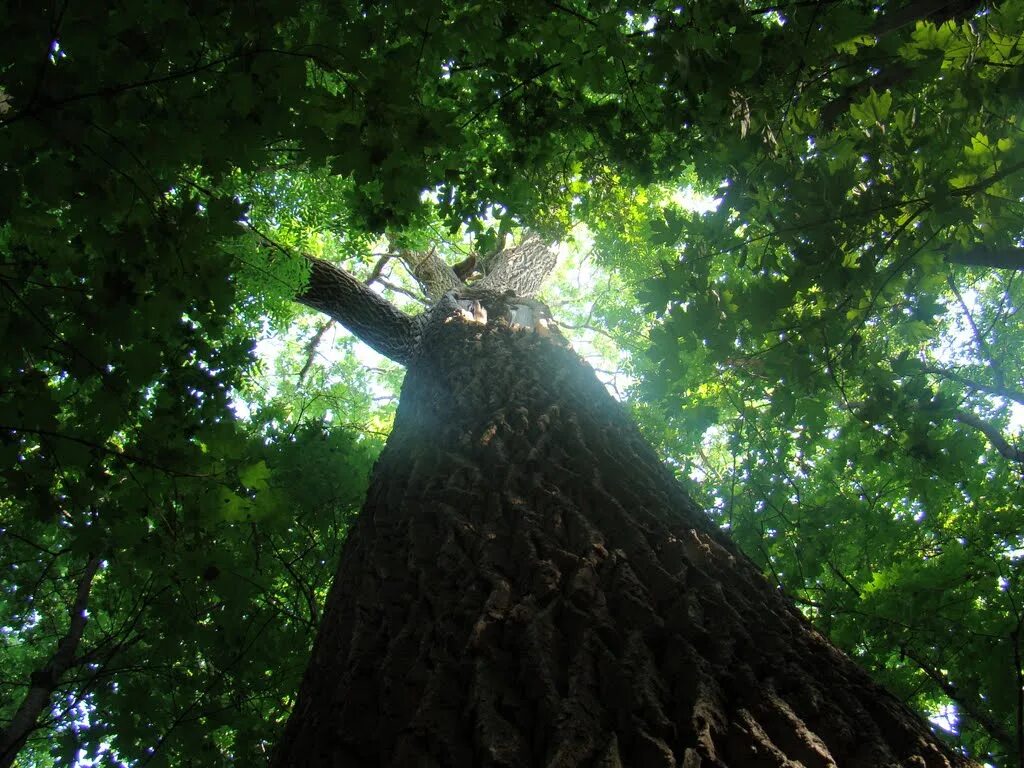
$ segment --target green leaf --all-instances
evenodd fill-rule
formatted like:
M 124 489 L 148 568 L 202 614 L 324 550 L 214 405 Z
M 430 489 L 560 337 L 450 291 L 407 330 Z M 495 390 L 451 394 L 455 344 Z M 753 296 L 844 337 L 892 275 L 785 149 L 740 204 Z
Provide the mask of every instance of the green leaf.
M 850 108 L 851 115 L 859 122 L 866 125 L 884 125 L 892 104 L 892 93 L 888 90 L 880 95 L 872 88 L 866 98 L 858 102 L 853 103 Z
M 842 42 L 836 44 L 835 48 L 838 52 L 852 55 L 856 55 L 858 47 L 868 47 L 876 45 L 876 39 L 874 35 L 864 34 L 860 34 Z
M 265 490 L 268 486 L 268 482 L 271 475 L 271 471 L 264 460 L 261 460 L 246 467 L 239 471 L 239 478 L 242 483 L 249 488 L 256 491 Z

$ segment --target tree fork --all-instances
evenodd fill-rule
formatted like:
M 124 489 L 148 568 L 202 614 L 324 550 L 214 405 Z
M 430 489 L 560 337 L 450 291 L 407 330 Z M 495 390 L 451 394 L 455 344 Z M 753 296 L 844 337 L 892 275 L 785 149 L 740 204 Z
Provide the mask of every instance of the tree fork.
M 393 433 L 375 468 L 365 507 L 349 535 L 302 688 L 274 761 L 276 766 L 502 766 L 506 768 L 592 766 L 844 766 L 956 766 L 969 764 L 942 746 L 922 721 L 819 635 L 691 501 L 592 372 L 574 353 L 536 333 L 454 320 L 439 325 L 410 362 Z

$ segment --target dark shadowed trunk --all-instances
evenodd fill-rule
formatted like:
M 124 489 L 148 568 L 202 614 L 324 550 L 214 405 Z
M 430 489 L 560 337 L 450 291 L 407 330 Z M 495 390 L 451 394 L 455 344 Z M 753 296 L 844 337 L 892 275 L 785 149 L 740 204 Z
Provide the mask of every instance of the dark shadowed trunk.
M 817 634 L 695 507 L 586 365 L 549 335 L 454 319 L 436 326 L 410 361 L 394 431 L 377 465 L 365 507 L 347 542 L 302 690 L 276 757 L 276 766 L 572 767 L 751 766 L 952 766 L 962 762 L 940 747 L 925 725 Z

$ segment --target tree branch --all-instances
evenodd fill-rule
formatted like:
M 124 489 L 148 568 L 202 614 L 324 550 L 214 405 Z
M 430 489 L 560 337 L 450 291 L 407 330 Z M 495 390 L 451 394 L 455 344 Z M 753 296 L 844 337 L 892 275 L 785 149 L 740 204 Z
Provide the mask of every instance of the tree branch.
M 390 259 L 394 258 L 397 254 L 389 253 L 385 253 L 378 259 L 373 268 L 369 277 L 364 281 L 366 285 L 370 285 L 380 277 L 384 268 Z
M 1007 387 L 986 384 L 972 380 L 962 375 L 957 372 L 933 366 L 923 366 L 923 371 L 958 383 L 968 388 L 1011 400 L 1024 406 L 1024 391 L 1015 390 Z
M 63 440 L 75 443 L 116 458 L 126 463 L 136 463 L 165 473 L 171 476 L 201 478 L 216 477 L 220 472 L 208 473 L 198 473 L 181 471 L 157 463 L 143 456 L 122 451 L 104 444 L 69 434 L 48 430 L 12 425 L 0 424 L 0 432 L 8 431 L 15 434 L 26 435 L 35 435 L 42 438 L 50 438 Z
M 332 319 L 324 322 L 307 343 L 305 349 L 306 360 L 297 377 L 297 383 L 301 385 L 302 381 L 311 368 L 314 361 L 317 349 L 324 335 L 333 325 L 335 321 Z
M 953 419 L 982 432 L 997 451 L 1007 459 L 1020 463 L 1024 463 L 1024 449 L 1011 445 L 997 428 L 974 414 L 961 410 L 953 410 L 952 415 Z M 857 413 L 858 409 L 865 405 L 860 401 L 848 401 L 842 406 L 852 414 L 861 418 Z
M 887 8 L 886 12 L 877 19 L 870 30 L 872 34 L 880 37 L 904 27 L 913 27 L 917 21 L 928 20 L 940 27 L 946 20 L 954 18 L 963 18 L 976 12 L 980 4 L 977 0 L 913 0 L 906 5 L 891 10 Z
M 954 414 L 954 419 L 964 424 L 972 427 L 983 433 L 996 450 L 1007 459 L 1020 463 L 1024 463 L 1024 450 L 1012 445 L 1006 440 L 998 429 L 975 415 L 958 409 Z
M 1001 368 L 991 350 L 987 341 L 975 322 L 969 308 L 951 275 L 947 275 L 947 283 L 958 302 L 966 320 L 972 331 L 980 356 L 989 361 L 996 383 L 1001 386 L 1006 383 Z
M 1008 747 L 1013 743 L 1009 734 L 993 717 L 981 710 L 962 694 L 955 684 L 951 681 L 937 668 L 924 660 L 913 652 L 905 648 L 901 648 L 901 652 L 918 666 L 937 686 L 947 696 L 954 702 L 961 711 L 976 722 L 992 737 Z
M 891 63 L 887 66 L 880 67 L 877 72 L 846 87 L 840 95 L 823 106 L 821 110 L 821 124 L 827 128 L 831 128 L 843 114 L 848 111 L 853 102 L 867 94 L 872 90 L 883 92 L 901 84 L 912 76 L 914 68 L 901 63 Z
M 1013 645 L 1014 662 L 1017 693 L 1016 702 L 1016 743 L 1018 764 L 1024 767 L 1024 668 L 1022 664 L 1020 636 L 1021 632 L 1021 621 L 1019 617 L 1017 625 L 1011 634 Z
M 342 269 L 322 259 L 306 256 L 311 268 L 308 285 L 295 297 L 300 303 L 322 312 L 339 322 L 375 351 L 401 364 L 407 363 L 413 351 L 418 333 L 418 322 Z
M 999 181 L 1020 171 L 1024 170 L 1024 160 L 1004 165 L 997 171 L 991 175 L 975 183 L 949 193 L 951 197 L 963 197 L 972 195 L 976 193 L 981 192 Z
M 405 296 L 423 305 L 428 306 L 429 304 L 426 299 L 410 290 L 383 278 L 378 278 L 378 283 L 385 288 L 394 292 Z
M 463 287 L 462 281 L 458 278 L 450 266 L 443 261 L 436 253 L 436 248 L 426 252 L 415 252 L 408 250 L 401 250 L 399 257 L 410 273 L 420 286 L 428 299 L 436 300 L 449 291 L 456 290 Z
M 998 249 L 993 249 L 983 246 L 979 246 L 964 253 L 952 255 L 947 254 L 946 258 L 948 262 L 970 266 L 975 266 L 999 269 L 1024 270 L 1024 248 L 1016 247 L 1010 247 Z
M 531 234 L 518 246 L 500 251 L 488 263 L 485 276 L 473 285 L 475 289 L 499 291 L 512 290 L 518 298 L 531 298 L 540 288 L 546 278 L 556 264 L 556 255 L 543 241 L 539 236 Z
M 78 580 L 75 600 L 70 610 L 70 624 L 67 632 L 61 639 L 48 662 L 32 673 L 29 688 L 22 702 L 7 728 L 0 735 L 0 768 L 10 768 L 29 735 L 38 727 L 38 721 L 65 672 L 73 665 L 87 620 L 86 610 L 94 577 L 101 563 L 100 556 L 92 556 L 88 562 L 82 575 Z
M 869 30 L 871 35 L 880 38 L 909 26 L 913 28 L 917 20 L 929 20 L 938 25 L 951 18 L 964 18 L 976 12 L 981 3 L 976 0 L 913 0 L 900 8 L 888 9 L 878 16 Z M 914 75 L 915 69 L 902 63 L 877 66 L 873 74 L 847 87 L 841 95 L 826 104 L 821 111 L 821 124 L 830 128 L 855 100 L 867 94 L 872 89 L 880 92 L 901 85 Z

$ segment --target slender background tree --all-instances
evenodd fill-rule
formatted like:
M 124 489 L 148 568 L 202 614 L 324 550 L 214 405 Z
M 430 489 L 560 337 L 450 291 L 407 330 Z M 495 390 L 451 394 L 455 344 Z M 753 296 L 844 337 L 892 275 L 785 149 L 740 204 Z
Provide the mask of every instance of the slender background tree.
M 438 303 L 437 284 L 412 261 L 431 254 L 452 265 L 474 252 L 483 264 L 526 226 L 547 244 L 570 237 L 590 246 L 589 285 L 547 296 L 567 335 L 577 326 L 628 351 L 618 364 L 632 376 L 629 403 L 644 433 L 717 521 L 814 623 L 922 714 L 947 716 L 950 743 L 979 761 L 1018 766 L 1024 753 L 1021 629 L 1020 242 L 1020 3 L 795 3 L 777 6 L 715 1 L 685 7 L 667 3 L 363 4 L 254 3 L 223 9 L 135 2 L 14 5 L 0 22 L 7 57 L 0 65 L 0 280 L 4 345 L 0 407 L 4 760 L 34 766 L 88 756 L 101 762 L 222 764 L 265 760 L 292 703 L 343 538 L 389 424 L 399 370 L 354 349 L 334 324 L 297 310 L 313 256 L 337 265 L 404 309 Z M 719 202 L 704 215 L 683 204 L 688 187 Z

